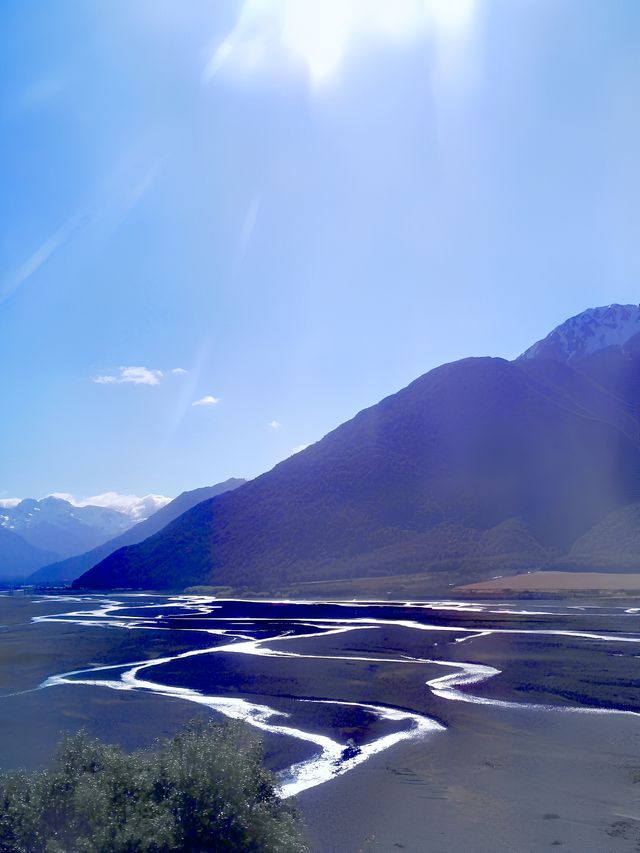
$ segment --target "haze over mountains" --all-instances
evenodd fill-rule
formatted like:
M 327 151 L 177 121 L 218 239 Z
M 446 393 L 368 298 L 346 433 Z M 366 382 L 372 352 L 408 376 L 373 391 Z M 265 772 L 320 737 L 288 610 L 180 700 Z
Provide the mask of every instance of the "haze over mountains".
M 0 580 L 22 578 L 46 562 L 80 553 L 96 546 L 130 528 L 135 522 L 128 514 L 107 507 L 97 506 L 77 506 L 66 500 L 52 496 L 40 500 L 26 499 L 12 505 L 0 506 Z
M 199 502 L 211 498 L 238 487 L 247 481 L 242 479 L 232 478 L 222 483 L 184 492 L 154 513 L 148 518 L 129 528 L 123 533 L 103 543 L 89 551 L 65 560 L 54 562 L 43 566 L 33 573 L 28 580 L 32 583 L 71 581 L 112 553 L 122 547 L 138 543 L 159 531 L 170 522 Z
M 30 544 L 21 537 L 5 527 L 0 526 L 0 583 L 23 583 L 32 571 L 53 558 L 53 554 Z
M 144 542 L 115 552 L 76 581 L 78 587 L 115 587 L 181 588 L 198 582 L 269 590 L 294 582 L 395 575 L 421 575 L 434 589 L 498 573 L 550 567 L 640 570 L 637 546 L 640 517 L 640 308 L 635 305 L 614 305 L 587 311 L 567 321 L 513 362 L 498 358 L 470 358 L 436 368 L 392 396 L 363 411 L 318 442 L 231 493 L 200 503 Z

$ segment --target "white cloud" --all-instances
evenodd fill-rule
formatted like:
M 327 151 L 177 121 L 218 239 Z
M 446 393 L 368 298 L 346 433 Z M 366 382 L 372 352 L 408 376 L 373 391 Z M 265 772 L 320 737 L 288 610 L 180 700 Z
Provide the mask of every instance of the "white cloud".
M 266 424 L 271 428 L 276 430 L 280 428 L 281 424 L 280 422 L 274 419 Z
M 212 406 L 220 402 L 219 398 L 217 398 L 211 395 L 207 395 L 191 403 L 192 407 Z
M 22 498 L 5 498 L 0 500 L 0 508 L 11 508 L 17 506 L 21 502 Z
M 94 377 L 92 381 L 97 384 L 127 384 L 158 385 L 163 377 L 163 372 L 159 370 L 149 369 L 145 367 L 127 366 L 119 367 L 119 373 L 116 375 L 106 375 Z
M 290 455 L 294 455 L 304 450 L 310 446 L 309 444 L 300 444 L 293 448 Z
M 188 373 L 189 372 L 185 369 L 180 367 L 176 367 L 171 370 L 172 375 L 183 375 Z
M 167 432 L 167 439 L 173 436 L 193 403 L 199 390 L 208 379 L 203 376 L 213 340 L 207 336 L 198 343 L 194 356 L 190 362 L 187 374 L 176 383 L 176 387 L 179 391 L 178 397 L 175 401 L 166 424 Z
M 171 501 L 173 499 L 164 495 L 152 494 L 141 496 L 120 494 L 114 491 L 79 499 L 70 493 L 52 493 L 50 496 L 59 498 L 79 507 L 86 506 L 97 506 L 114 509 L 127 515 L 135 521 L 143 520 Z

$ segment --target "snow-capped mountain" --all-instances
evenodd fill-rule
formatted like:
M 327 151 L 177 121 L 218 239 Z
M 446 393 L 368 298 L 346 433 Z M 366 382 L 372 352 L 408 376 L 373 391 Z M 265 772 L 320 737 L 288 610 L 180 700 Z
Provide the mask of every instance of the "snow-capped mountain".
M 610 346 L 623 346 L 640 333 L 640 305 L 628 304 L 629 305 L 613 304 L 612 305 L 588 309 L 564 322 L 543 339 L 534 344 L 521 355 L 519 359 L 548 358 L 565 361 L 582 358 Z
M 0 526 L 18 535 L 33 547 L 64 557 L 71 556 L 88 550 L 129 529 L 135 522 L 126 514 L 107 507 L 93 506 L 75 506 L 67 501 L 50 495 L 42 500 L 26 499 L 13 506 L 0 507 Z
M 123 494 L 113 491 L 104 493 L 82 498 L 63 492 L 53 492 L 48 497 L 60 498 L 76 507 L 93 507 L 97 508 L 106 507 L 127 515 L 134 522 L 144 521 L 173 499 L 163 495 L 151 493 L 143 496 L 139 496 L 131 494 Z
M 190 508 L 203 501 L 239 487 L 245 483 L 244 479 L 232 478 L 222 483 L 184 492 L 158 510 L 145 520 L 136 523 L 133 527 L 86 553 L 55 562 L 39 567 L 29 580 L 38 584 L 72 580 L 116 550 L 129 545 L 136 544 L 158 532 Z

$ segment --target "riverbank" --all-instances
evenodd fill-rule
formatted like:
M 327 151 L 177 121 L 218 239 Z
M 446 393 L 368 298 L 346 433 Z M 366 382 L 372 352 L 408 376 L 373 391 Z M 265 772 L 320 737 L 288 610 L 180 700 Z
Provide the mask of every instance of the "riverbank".
M 62 597 L 50 600 L 0 599 L 0 714 L 0 765 L 5 768 L 47 766 L 61 732 L 82 729 L 130 750 L 176 732 L 189 718 L 211 712 L 192 701 L 143 690 L 72 684 L 36 689 L 50 675 L 77 669 L 165 659 L 141 676 L 156 683 L 201 691 L 203 695 L 260 703 L 290 716 L 275 717 L 285 725 L 364 747 L 394 732 L 409 731 L 410 721 L 384 721 L 362 703 L 421 715 L 442 725 L 419 737 L 401 740 L 333 779 L 302 792 L 298 799 L 316 853 L 403 850 L 436 853 L 524 853 L 555 848 L 590 853 L 632 853 L 640 842 L 635 777 L 640 771 L 640 716 L 608 712 L 607 707 L 640 709 L 638 645 L 632 638 L 640 617 L 623 609 L 497 605 L 481 606 L 435 603 L 429 608 L 394 606 L 285 605 L 274 602 L 215 602 L 215 610 L 194 606 L 165 610 L 161 596 L 149 611 L 141 599 L 127 599 L 125 609 L 106 607 L 104 597 L 71 601 Z M 262 731 L 268 766 L 277 771 L 308 757 L 313 747 L 300 739 Z M 434 693 L 426 683 L 466 669 L 500 673 L 464 689 L 461 702 Z M 244 637 L 235 649 L 177 659 L 180 653 L 229 644 L 230 636 L 218 636 L 220 628 Z M 32 617 L 80 611 L 73 621 L 31 621 Z M 117 683 L 121 670 L 93 670 L 94 677 Z M 578 706 L 601 708 L 597 713 L 580 713 Z M 533 703 L 556 706 L 548 711 L 531 708 Z
M 640 767 L 640 718 L 501 709 L 487 706 L 466 706 L 456 702 L 447 731 L 424 742 L 405 743 L 325 785 L 301 794 L 299 800 L 314 853 L 358 853 L 362 851 L 410 851 L 424 853 L 536 853 L 554 850 L 586 853 L 632 853 L 640 842 L 640 808 L 634 779 Z

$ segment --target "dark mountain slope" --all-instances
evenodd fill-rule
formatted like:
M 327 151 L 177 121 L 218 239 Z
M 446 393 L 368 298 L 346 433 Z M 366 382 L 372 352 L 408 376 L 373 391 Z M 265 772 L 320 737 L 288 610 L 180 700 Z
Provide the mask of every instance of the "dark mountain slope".
M 556 561 L 554 568 L 565 570 L 599 569 L 606 571 L 638 571 L 640 560 L 640 504 L 631 504 L 609 514 L 575 542 L 567 555 Z
M 639 499 L 640 457 L 637 426 L 626 402 L 590 379 L 583 369 L 549 359 L 513 361 L 478 357 L 439 367 L 335 430 L 317 443 L 237 491 L 197 505 L 147 541 L 114 553 L 75 582 L 77 586 L 177 588 L 204 582 L 268 588 L 293 581 L 442 569 L 486 573 L 487 547 L 493 556 L 501 540 L 506 553 L 515 547 L 525 562 L 553 551 L 566 552 L 577 538 L 612 511 Z M 519 529 L 487 537 L 482 534 L 512 519 Z M 477 561 L 485 548 L 485 564 Z
M 136 544 L 153 535 L 183 513 L 198 503 L 239 487 L 245 483 L 244 479 L 232 478 L 222 483 L 184 492 L 151 516 L 123 533 L 86 553 L 44 566 L 33 573 L 28 580 L 32 583 L 71 581 L 115 551 L 125 546 Z

